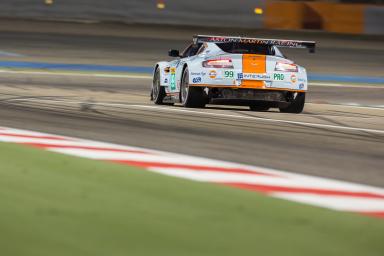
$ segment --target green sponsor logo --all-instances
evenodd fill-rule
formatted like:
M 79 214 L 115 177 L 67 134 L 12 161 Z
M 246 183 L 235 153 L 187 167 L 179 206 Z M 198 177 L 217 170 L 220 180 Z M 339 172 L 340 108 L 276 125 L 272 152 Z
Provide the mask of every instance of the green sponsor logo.
M 276 80 L 277 80 L 281 81 L 284 80 L 284 74 L 281 74 L 275 73 L 273 77 L 275 81 Z
M 234 71 L 228 71 L 228 70 L 224 72 L 224 77 L 227 78 L 233 78 L 234 76 Z
M 176 74 L 172 73 L 174 74 L 171 74 L 170 80 L 170 84 L 171 90 L 176 90 Z

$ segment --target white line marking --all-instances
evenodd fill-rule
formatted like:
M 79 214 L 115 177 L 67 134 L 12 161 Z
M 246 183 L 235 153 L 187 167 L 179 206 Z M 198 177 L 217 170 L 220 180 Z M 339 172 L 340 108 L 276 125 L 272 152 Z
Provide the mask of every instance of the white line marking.
M 309 82 L 309 86 L 320 87 L 336 87 L 355 88 L 367 88 L 380 89 L 384 89 L 384 85 L 382 84 L 373 85 L 363 84 L 347 84 L 335 83 L 317 82 Z
M 354 105 L 350 103 L 339 103 L 341 104 L 335 103 L 315 103 L 307 102 L 306 105 L 323 105 L 340 106 L 350 108 L 364 109 L 379 110 L 384 110 L 384 105 L 366 105 L 356 104 Z
M 343 126 L 332 125 L 315 123 L 296 121 L 279 119 L 266 118 L 262 117 L 246 116 L 242 116 L 230 114 L 216 113 L 203 111 L 191 110 L 184 109 L 172 107 L 165 107 L 145 105 L 137 105 L 139 104 L 130 105 L 118 103 L 112 103 L 92 102 L 91 105 L 108 106 L 112 106 L 121 107 L 129 109 L 152 109 L 159 110 L 165 112 L 177 112 L 195 114 L 220 117 L 233 118 L 243 119 L 250 120 L 257 120 L 270 122 L 291 124 L 296 125 L 300 125 L 309 127 L 322 128 L 334 129 L 354 131 L 384 134 L 384 130 L 380 130 L 374 129 Z M 75 104 L 82 104 L 87 102 L 79 101 L 51 100 L 50 99 L 14 99 L 13 102 L 17 101 L 44 102 L 59 102 Z
M 325 179 L 314 177 L 304 177 L 300 175 L 292 176 L 268 176 L 264 175 L 224 172 L 209 171 L 201 170 L 197 172 L 193 170 L 189 170 L 184 168 L 179 168 L 149 167 L 150 170 L 156 172 L 166 175 L 179 177 L 206 182 L 231 183 L 239 183 L 257 185 L 275 186 L 284 187 L 291 187 L 303 189 L 304 188 L 333 190 L 353 192 L 361 192 L 361 191 L 374 193 L 384 196 L 384 191 L 375 189 L 368 188 L 362 185 L 348 183 L 340 181 Z
M 103 143 L 95 142 L 82 141 L 60 140 L 49 139 L 33 138 L 28 138 L 9 136 L 4 135 L 0 135 L 1 139 L 1 141 L 6 142 L 20 143 L 31 144 L 45 144 L 55 146 L 83 146 L 98 147 L 107 146 Z M 133 148 L 121 147 L 122 146 L 118 147 L 116 145 L 112 145 L 113 148 L 127 150 L 133 150 Z
M 224 117 L 244 119 L 251 120 L 258 120 L 271 122 L 291 124 L 319 128 L 325 128 L 345 130 L 375 133 L 384 134 L 384 130 L 371 129 L 365 128 L 350 127 L 346 126 L 342 126 L 323 124 L 305 122 L 286 120 L 279 119 L 275 119 L 259 117 L 241 116 L 229 114 L 216 113 L 182 109 L 153 106 L 145 105 L 129 105 L 129 107 L 156 109 L 172 112 L 180 112 L 196 114 L 208 115 L 213 116 Z
M 65 72 L 59 72 L 51 71 L 53 72 L 45 71 L 22 71 L 0 69 L 0 73 L 19 74 L 40 75 L 61 76 L 75 76 L 90 77 L 111 78 L 120 78 L 141 79 L 152 79 L 152 76 L 148 75 L 132 74 L 116 74 L 108 73 L 110 74 L 104 73 L 87 73 Z
M 35 102 L 54 102 L 61 103 L 80 104 L 100 105 L 109 106 L 114 106 L 125 107 L 132 106 L 132 105 L 118 103 L 96 102 L 73 101 L 66 100 L 44 99 L 27 98 L 24 98 L 20 99 L 12 99 L 7 101 L 12 102 L 10 101 L 15 102 L 19 101 L 26 102 L 24 101 Z M 335 103 L 321 103 L 307 102 L 306 105 L 322 105 L 339 106 L 351 108 L 364 109 L 380 110 L 384 110 L 384 105 L 379 105 L 375 106 L 375 105 L 370 106 L 362 105 L 355 103 L 343 103 L 339 104 Z M 138 104 L 137 104 L 133 106 L 139 106 Z M 146 105 L 141 105 L 144 106 L 148 106 Z
M 55 152 L 83 157 L 87 158 L 105 160 L 132 161 L 151 162 L 173 164 L 179 164 L 195 166 L 220 167 L 225 167 L 229 165 L 224 162 L 207 159 L 202 159 L 197 157 L 176 155 L 147 155 L 139 153 L 132 153 L 104 151 L 100 150 L 84 149 L 58 148 L 51 148 L 48 150 Z
M 299 193 L 293 193 L 279 192 L 277 193 L 272 193 L 272 196 L 283 199 L 309 204 L 332 209 L 337 210 L 356 212 L 367 212 L 371 211 L 373 212 L 380 211 L 384 211 L 384 199 L 365 198 L 353 197 L 337 196 L 333 195 L 331 196 L 311 194 Z
M 16 53 L 5 51 L 0 51 L 0 56 L 5 57 L 24 57 L 24 55 Z

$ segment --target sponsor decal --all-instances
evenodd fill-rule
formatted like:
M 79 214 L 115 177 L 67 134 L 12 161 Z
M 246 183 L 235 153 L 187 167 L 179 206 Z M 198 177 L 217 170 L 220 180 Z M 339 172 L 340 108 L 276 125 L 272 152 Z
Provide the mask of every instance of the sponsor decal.
M 196 77 L 192 79 L 192 82 L 195 83 L 200 83 L 202 79 L 201 77 Z
M 217 72 L 215 70 L 211 70 L 209 73 L 209 77 L 212 79 L 216 78 L 217 76 Z
M 170 79 L 170 89 L 173 90 L 171 91 L 176 90 L 176 68 L 172 67 L 170 70 L 171 74 Z
M 302 78 L 298 78 L 298 82 L 306 83 L 308 81 L 306 79 Z
M 284 74 L 279 73 L 275 73 L 273 76 L 274 81 L 275 80 L 282 81 L 284 80 Z
M 259 74 L 247 73 L 243 73 L 243 79 L 246 80 L 270 80 L 271 78 L 271 76 L 267 74 Z
M 207 74 L 204 72 L 191 72 L 191 76 L 201 76 L 203 77 Z
M 291 82 L 294 83 L 298 82 L 297 81 L 297 76 L 293 74 L 292 74 L 290 78 L 291 78 Z
M 304 46 L 301 42 L 297 41 L 289 40 L 283 40 L 267 39 L 247 38 L 241 38 L 235 37 L 237 38 L 225 37 L 209 37 L 205 39 L 205 40 L 209 42 L 230 43 L 245 43 L 254 44 L 269 45 L 273 45 L 291 47 L 304 47 Z
M 271 80 L 271 75 L 267 74 L 248 73 L 247 73 L 238 73 L 237 78 L 239 80 Z
M 299 84 L 299 89 L 303 89 L 304 87 L 304 83 L 300 83 L 302 84 Z
M 234 76 L 234 71 L 230 71 L 226 70 L 225 72 L 224 70 L 224 77 L 227 78 L 233 78 Z

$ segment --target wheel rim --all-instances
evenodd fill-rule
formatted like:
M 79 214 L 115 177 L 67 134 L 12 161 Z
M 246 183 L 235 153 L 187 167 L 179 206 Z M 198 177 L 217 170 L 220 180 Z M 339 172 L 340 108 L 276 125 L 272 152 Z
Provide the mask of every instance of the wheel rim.
M 185 103 L 188 97 L 189 89 L 188 77 L 188 73 L 187 70 L 185 70 L 183 76 L 182 83 L 181 96 L 181 100 L 183 104 Z
M 159 95 L 160 86 L 159 75 L 158 71 L 156 71 L 152 86 L 153 98 L 154 101 L 156 101 Z

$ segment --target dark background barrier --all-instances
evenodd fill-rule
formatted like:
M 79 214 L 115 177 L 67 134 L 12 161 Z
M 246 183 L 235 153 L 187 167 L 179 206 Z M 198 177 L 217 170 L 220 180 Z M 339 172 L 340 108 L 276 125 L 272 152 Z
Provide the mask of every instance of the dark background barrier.
M 76 0 L 54 1 L 49 5 L 50 1 L 36 0 L 2 0 L 0 3 L 0 16 L 5 17 L 52 19 L 77 20 L 116 21 L 131 23 L 147 23 L 170 24 L 185 25 L 208 26 L 249 27 L 263 27 L 263 17 L 254 13 L 256 7 L 262 8 L 264 1 L 250 0 L 228 1 L 212 0 L 176 1 L 148 1 L 132 0 L 128 1 L 124 0 L 84 0 L 80 1 Z
M 339 33 L 362 34 L 384 34 L 384 7 L 381 0 L 365 1 L 318 1 L 250 0 L 225 1 L 215 0 L 196 0 L 192 1 L 180 0 L 107 0 L 1 0 L 0 5 L 0 17 L 11 18 L 81 21 L 89 22 L 98 21 L 111 21 L 129 23 L 160 24 L 183 25 L 211 27 L 259 28 L 300 30 L 305 29 L 320 30 Z

